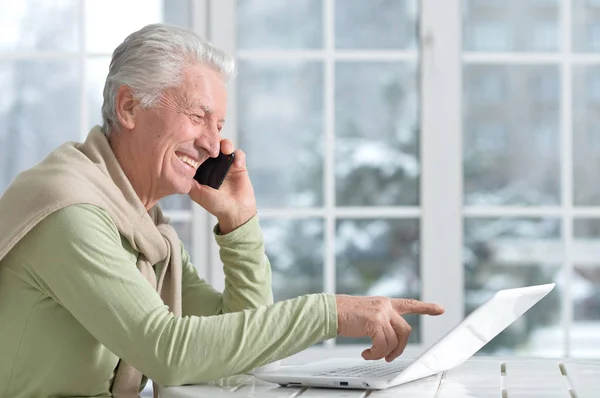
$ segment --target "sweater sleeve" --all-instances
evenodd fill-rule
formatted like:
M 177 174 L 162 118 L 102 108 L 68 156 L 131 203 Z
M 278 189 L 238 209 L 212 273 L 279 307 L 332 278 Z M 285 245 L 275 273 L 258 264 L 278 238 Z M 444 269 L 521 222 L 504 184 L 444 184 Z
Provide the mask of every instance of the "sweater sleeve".
M 259 225 L 258 216 L 254 217 L 231 233 L 224 235 L 220 234 L 218 226 L 214 228 L 215 239 L 220 248 L 220 257 L 223 264 L 225 276 L 225 288 L 223 294 L 217 292 L 214 288 L 199 277 L 195 268 L 190 261 L 189 255 L 183 248 L 182 259 L 182 273 L 183 315 L 210 315 L 235 312 L 258 307 L 262 305 L 268 305 L 273 303 L 271 284 L 271 267 L 265 252 L 263 238 Z
M 273 298 L 271 284 L 271 267 L 265 251 L 263 238 L 257 214 L 253 218 L 237 229 L 226 235 L 220 235 L 218 224 L 214 229 L 215 238 L 220 248 L 220 258 L 223 263 L 225 276 L 224 305 L 224 312 L 231 312 L 240 311 L 244 309 L 273 304 Z
M 230 375 L 242 373 L 267 363 L 287 357 L 325 339 L 335 337 L 337 330 L 337 310 L 334 296 L 323 294 L 308 295 L 270 305 L 223 315 L 174 317 L 137 269 L 123 246 L 119 232 L 106 212 L 93 206 L 77 205 L 59 210 L 46 218 L 27 235 L 20 244 L 27 244 L 31 249 L 25 268 L 40 289 L 64 307 L 100 342 L 117 355 L 163 386 L 199 383 Z
M 189 255 L 182 244 L 182 314 L 185 316 L 191 315 L 198 316 L 206 316 L 223 314 L 223 294 L 215 289 L 198 275 L 197 270 L 191 262 Z

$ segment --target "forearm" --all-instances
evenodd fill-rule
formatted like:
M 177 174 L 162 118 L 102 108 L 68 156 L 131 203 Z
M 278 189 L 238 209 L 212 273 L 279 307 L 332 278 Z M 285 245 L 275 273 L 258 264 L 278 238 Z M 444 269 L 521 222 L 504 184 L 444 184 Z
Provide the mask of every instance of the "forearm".
M 273 303 L 271 284 L 271 269 L 269 261 L 265 253 L 264 243 L 257 216 L 255 216 L 246 223 L 237 229 L 225 235 L 219 235 L 218 225 L 215 229 L 215 238 L 220 247 L 220 257 L 223 264 L 225 276 L 225 287 L 222 298 L 223 312 L 226 313 L 239 311 Z
M 131 360 L 133 364 L 139 363 L 140 369 L 151 378 L 163 385 L 177 385 L 193 383 L 200 383 L 235 374 L 242 373 L 267 363 L 285 358 L 325 339 L 335 337 L 337 330 L 337 316 L 334 296 L 321 294 L 305 296 L 252 310 L 210 317 L 194 317 L 176 318 L 168 314 L 168 318 L 158 322 L 154 328 L 146 329 L 145 346 L 138 346 L 135 353 L 148 353 L 147 357 L 141 357 Z

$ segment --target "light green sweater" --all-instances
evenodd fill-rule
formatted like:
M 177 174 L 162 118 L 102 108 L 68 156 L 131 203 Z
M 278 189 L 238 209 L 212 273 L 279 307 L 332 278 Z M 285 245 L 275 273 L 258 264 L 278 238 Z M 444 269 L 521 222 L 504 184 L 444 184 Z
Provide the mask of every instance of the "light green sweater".
M 52 213 L 29 232 L 0 262 L 0 398 L 62 396 L 108 396 L 115 368 L 120 357 L 163 386 L 200 383 L 228 375 L 241 373 L 270 362 L 287 357 L 322 340 L 335 337 L 337 330 L 337 315 L 334 295 L 309 295 L 271 305 L 270 266 L 264 251 L 262 236 L 256 217 L 229 235 L 215 233 L 226 277 L 225 291 L 221 294 L 199 278 L 183 247 L 183 317 L 177 319 L 167 308 L 136 267 L 137 253 L 120 234 L 107 212 L 93 205 L 72 205 Z

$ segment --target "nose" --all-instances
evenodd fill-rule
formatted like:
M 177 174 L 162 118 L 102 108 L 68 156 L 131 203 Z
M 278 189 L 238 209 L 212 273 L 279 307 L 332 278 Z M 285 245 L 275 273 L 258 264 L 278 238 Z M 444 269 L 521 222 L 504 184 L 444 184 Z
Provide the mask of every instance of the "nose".
M 200 148 L 204 149 L 208 151 L 210 157 L 217 157 L 220 152 L 220 143 L 221 139 L 220 132 L 216 126 L 213 128 L 206 128 L 195 141 L 195 145 Z
M 218 137 L 217 138 L 212 145 L 210 145 L 209 151 L 209 155 L 214 158 L 218 157 L 220 153 L 220 139 L 217 139 L 221 137 L 216 136 Z

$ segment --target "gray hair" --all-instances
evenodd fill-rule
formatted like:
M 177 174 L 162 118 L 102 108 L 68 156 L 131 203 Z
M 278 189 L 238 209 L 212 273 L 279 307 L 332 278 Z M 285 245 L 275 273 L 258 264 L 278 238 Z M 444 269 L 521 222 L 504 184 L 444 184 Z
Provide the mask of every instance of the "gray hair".
M 208 66 L 220 73 L 226 82 L 235 76 L 235 63 L 232 55 L 213 46 L 208 42 L 189 30 L 164 24 L 151 24 L 129 35 L 114 51 L 103 91 L 104 101 L 102 106 L 103 132 L 108 136 L 114 126 L 120 126 L 116 111 L 116 95 L 120 86 L 125 85 L 131 88 L 134 96 L 143 108 L 149 108 L 165 90 L 172 87 L 178 87 L 181 83 L 182 71 L 185 67 L 200 63 Z

